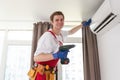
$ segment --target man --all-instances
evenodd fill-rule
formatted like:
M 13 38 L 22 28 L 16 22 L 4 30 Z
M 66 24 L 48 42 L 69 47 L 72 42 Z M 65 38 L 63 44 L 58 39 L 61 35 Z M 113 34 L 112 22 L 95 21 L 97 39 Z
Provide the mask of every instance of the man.
M 51 22 L 52 26 L 52 29 L 49 30 L 42 35 L 38 42 L 38 44 L 34 57 L 34 61 L 42 66 L 47 66 L 45 65 L 50 66 L 48 67 L 52 69 L 56 67 L 58 60 L 66 56 L 69 51 L 68 50 L 64 51 L 63 52 L 59 51 L 59 46 L 60 48 L 61 44 L 62 46 L 65 38 L 66 37 L 69 35 L 73 34 L 78 31 L 78 30 L 82 28 L 82 26 L 89 26 L 91 22 L 91 19 L 82 23 L 82 24 L 75 27 L 68 31 L 62 31 L 61 29 L 63 28 L 64 24 L 64 15 L 61 11 L 57 11 L 53 13 L 50 17 Z M 45 78 L 46 74 L 45 75 L 38 73 L 36 77 L 36 80 L 47 80 L 47 79 L 46 76 Z M 49 80 L 53 80 L 55 79 L 51 79 Z

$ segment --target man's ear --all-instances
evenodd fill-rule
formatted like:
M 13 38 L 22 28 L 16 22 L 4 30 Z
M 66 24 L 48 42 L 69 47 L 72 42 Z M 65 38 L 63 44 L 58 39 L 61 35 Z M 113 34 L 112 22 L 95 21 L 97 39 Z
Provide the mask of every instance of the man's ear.
M 54 22 L 50 21 L 51 28 L 53 28 L 53 23 Z
M 53 21 L 50 21 L 50 24 L 53 24 Z
M 50 24 L 52 24 L 52 21 L 50 21 Z

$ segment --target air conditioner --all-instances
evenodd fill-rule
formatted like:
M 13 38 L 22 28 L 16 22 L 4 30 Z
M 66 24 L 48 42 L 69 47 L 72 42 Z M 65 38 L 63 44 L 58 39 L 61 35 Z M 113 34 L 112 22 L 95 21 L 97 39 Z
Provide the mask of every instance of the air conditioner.
M 92 19 L 93 22 L 90 27 L 93 32 L 98 35 L 102 35 L 104 33 L 108 31 L 113 27 L 119 22 L 120 18 L 118 14 L 114 12 L 113 11 L 111 7 L 111 5 L 109 1 L 110 0 L 105 0 L 96 12 L 93 16 Z

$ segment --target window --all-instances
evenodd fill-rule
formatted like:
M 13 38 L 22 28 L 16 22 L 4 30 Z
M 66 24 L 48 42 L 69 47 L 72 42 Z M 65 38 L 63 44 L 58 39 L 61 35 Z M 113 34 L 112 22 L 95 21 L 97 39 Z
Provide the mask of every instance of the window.
M 8 40 L 32 40 L 32 37 L 31 39 L 32 35 L 32 31 L 9 31 L 8 36 Z
M 62 73 L 63 77 L 62 75 L 63 79 L 61 80 L 83 80 L 83 61 L 82 48 L 82 44 L 80 43 L 64 43 L 67 44 L 75 44 L 75 47 L 69 50 L 71 51 L 68 53 L 68 58 L 70 59 L 70 63 L 67 65 L 62 65 Z
M 65 43 L 64 42 L 65 46 L 67 44 L 73 44 L 76 46 L 74 48 L 70 49 L 70 52 L 68 54 L 68 58 L 70 59 L 70 63 L 67 65 L 62 65 L 62 80 L 84 80 L 83 69 L 83 61 L 82 46 L 82 41 L 81 43 L 82 35 L 82 30 L 80 29 L 79 31 L 72 35 L 68 36 L 70 39 L 71 40 L 73 40 L 71 38 L 75 38 L 73 39 L 75 41 L 72 41 L 69 42 L 69 39 L 68 40 L 69 43 Z M 63 30 L 67 30 L 71 29 L 71 27 L 64 27 Z M 81 40 L 76 40 L 76 39 L 80 39 Z
M 5 28 L 0 31 L 0 61 L 4 54 L 4 59 L 1 65 L 2 65 L 1 70 L 3 70 L 4 73 L 1 74 L 2 78 L 0 76 L 0 80 L 29 80 L 28 75 L 27 77 L 27 73 L 28 71 L 30 66 L 31 50 L 32 31 L 31 27 L 30 29 L 9 29 Z M 82 57 L 83 59 L 82 50 L 82 46 L 81 42 L 77 42 L 78 40 L 74 41 L 69 42 L 71 43 L 64 43 L 67 44 L 75 44 L 76 46 L 76 47 L 71 49 L 69 55 L 68 53 L 69 60 L 70 58 L 70 63 L 67 65 L 62 65 L 62 80 L 83 80 L 83 64 Z M 75 37 L 79 37 L 79 39 L 82 35 L 81 34 L 81 30 L 80 30 L 75 34 L 68 37 L 76 39 Z M 72 28 L 70 27 L 66 27 L 68 28 L 64 28 L 64 30 L 67 29 L 67 30 Z M 76 43 L 73 43 L 74 42 Z
M 31 55 L 30 57 L 31 53 L 31 46 L 21 46 L 17 45 L 19 46 L 13 45 L 12 45 L 8 46 L 7 60 L 6 65 L 5 76 L 5 80 L 28 80 L 27 72 L 30 66 L 30 61 Z
M 29 27 L 28 30 L 26 26 L 27 25 L 24 25 L 25 29 L 24 28 L 18 29 L 18 27 L 13 27 L 9 28 L 11 27 L 6 28 L 2 27 L 2 29 L 0 26 L 0 45 L 1 43 L 0 48 L 0 72 L 2 72 L 2 74 L 0 76 L 0 80 L 29 80 L 28 75 L 27 77 L 27 73 L 30 67 L 31 56 L 31 52 L 32 30 L 32 24 L 30 29 Z M 2 64 L 1 62 L 1 58 L 3 58 L 2 60 Z
M 81 35 L 82 31 L 80 28 L 80 30 L 73 34 L 68 37 L 74 37 L 72 38 L 77 37 L 82 37 L 82 33 Z M 71 26 L 72 27 L 68 26 L 70 27 L 66 26 L 62 28 L 64 29 L 62 30 L 69 30 L 73 27 Z
M 1 56 L 2 56 L 3 48 L 4 39 L 5 33 L 4 31 L 0 31 L 0 65 L 1 65 L 1 61 L 2 57 Z

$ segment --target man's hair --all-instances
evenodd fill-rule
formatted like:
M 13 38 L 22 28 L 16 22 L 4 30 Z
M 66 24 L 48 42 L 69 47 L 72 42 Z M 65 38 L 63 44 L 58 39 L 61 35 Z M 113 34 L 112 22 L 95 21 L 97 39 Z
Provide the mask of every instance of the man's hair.
M 60 11 L 56 11 L 52 13 L 50 17 L 50 20 L 53 21 L 54 16 L 57 15 L 62 15 L 64 20 L 64 14 Z

